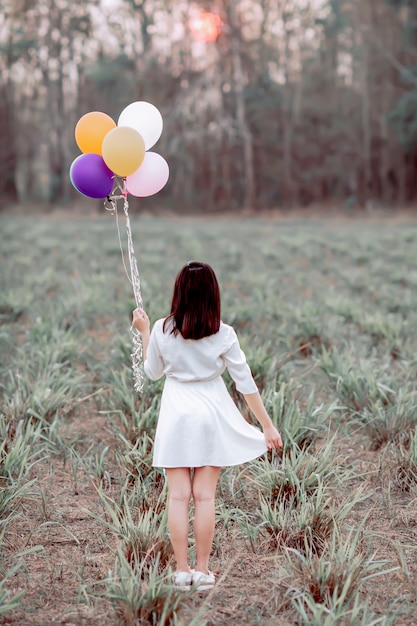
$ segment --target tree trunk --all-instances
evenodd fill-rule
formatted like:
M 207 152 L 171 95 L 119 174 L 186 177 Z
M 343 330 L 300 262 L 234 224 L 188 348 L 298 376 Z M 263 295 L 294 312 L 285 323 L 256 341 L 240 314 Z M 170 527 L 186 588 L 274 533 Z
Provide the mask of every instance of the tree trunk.
M 372 193 L 371 170 L 371 128 L 370 111 L 371 107 L 370 100 L 369 77 L 368 73 L 369 67 L 369 50 L 366 42 L 363 42 L 362 77 L 362 118 L 363 156 L 364 166 L 363 170 L 364 174 L 363 197 L 366 209 L 369 205 Z
M 18 196 L 16 181 L 17 159 L 16 137 L 14 119 L 14 108 L 12 84 L 8 77 L 4 84 L 0 84 L 0 132 L 2 137 L 0 152 L 1 165 L 0 172 L 0 209 L 6 206 L 10 202 L 17 202 Z M 8 76 L 11 70 L 12 64 L 11 56 L 12 40 L 10 35 L 8 43 L 8 51 L 6 64 Z
M 253 155 L 253 145 L 252 136 L 246 120 L 246 116 L 244 94 L 244 83 L 242 63 L 240 47 L 240 33 L 238 23 L 236 8 L 236 0 L 231 0 L 229 10 L 229 14 L 231 33 L 231 48 L 233 72 L 233 77 L 235 101 L 235 112 L 238 131 L 238 139 L 241 139 L 243 143 L 243 166 L 244 186 L 243 209 L 251 211 L 255 205 L 255 189 Z
M 283 154 L 283 172 L 284 176 L 283 197 L 286 208 L 291 208 L 294 204 L 294 187 L 292 173 L 292 112 L 291 110 L 292 102 L 290 79 L 290 49 L 289 45 L 290 41 L 290 36 L 287 24 L 288 16 L 286 12 L 286 0 L 282 4 L 281 16 L 284 32 L 284 41 L 282 53 L 282 62 L 285 84 L 285 91 L 282 109 Z

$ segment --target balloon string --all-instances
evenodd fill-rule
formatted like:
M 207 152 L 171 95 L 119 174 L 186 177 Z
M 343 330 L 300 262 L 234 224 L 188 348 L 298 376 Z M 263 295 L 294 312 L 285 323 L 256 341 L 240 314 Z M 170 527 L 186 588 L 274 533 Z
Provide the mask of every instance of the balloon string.
M 128 211 L 129 205 L 128 206 L 127 194 L 124 198 L 124 205 L 123 207 L 126 219 L 126 225 L 128 244 L 128 249 L 129 259 L 131 271 L 131 281 L 133 288 L 134 293 L 137 307 L 142 307 L 142 301 L 141 290 L 140 277 L 134 250 L 131 229 L 130 220 Z
M 117 205 L 115 202 L 115 209 L 114 213 L 115 213 L 116 222 L 118 237 L 119 244 L 123 266 L 128 280 L 133 285 L 132 281 L 129 275 L 125 260 L 122 242 L 121 240 L 121 236 L 119 222 L 119 217 L 117 209 Z
M 129 206 L 128 203 L 126 186 L 124 180 L 122 188 L 116 180 L 112 196 L 108 196 L 107 199 L 111 206 L 110 210 L 105 204 L 106 209 L 112 211 L 116 218 L 116 222 L 120 249 L 124 268 L 127 277 L 132 286 L 137 307 L 142 308 L 142 302 L 140 276 L 134 250 L 130 220 L 128 210 Z M 143 370 L 142 366 L 143 356 L 142 340 L 140 332 L 132 325 L 130 331 L 132 342 L 132 351 L 131 356 L 135 390 L 139 392 L 143 391 Z M 125 261 L 118 218 L 117 200 L 123 199 L 123 208 L 126 219 L 126 226 L 128 245 L 128 252 L 131 277 L 129 275 Z M 113 195 L 116 190 L 119 190 L 121 194 Z

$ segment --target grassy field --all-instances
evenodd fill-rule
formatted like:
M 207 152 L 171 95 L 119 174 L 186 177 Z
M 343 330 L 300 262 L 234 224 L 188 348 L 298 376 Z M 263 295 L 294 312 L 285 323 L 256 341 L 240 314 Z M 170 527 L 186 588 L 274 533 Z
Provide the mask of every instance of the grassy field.
M 399 219 L 217 219 L 132 217 L 133 235 L 141 278 L 144 305 L 153 321 L 168 313 L 174 276 L 185 261 L 198 258 L 213 265 L 222 288 L 222 319 L 235 326 L 266 404 L 285 441 L 282 459 L 276 453 L 244 466 L 223 471 L 217 495 L 217 522 L 212 564 L 219 582 L 210 594 L 181 593 L 171 588 L 169 572 L 173 562 L 167 535 L 165 507 L 166 489 L 161 471 L 151 468 L 152 441 L 163 382 L 146 382 L 142 395 L 134 393 L 130 355 L 130 317 L 134 304 L 132 288 L 124 271 L 114 217 L 104 213 L 93 218 L 59 213 L 47 217 L 1 216 L 0 347 L 1 412 L 0 426 L 0 623 L 55 625 L 177 624 L 182 626 L 265 625 L 416 625 L 417 573 L 417 220 L 410 215 Z M 242 401 L 227 378 L 229 389 L 244 412 Z

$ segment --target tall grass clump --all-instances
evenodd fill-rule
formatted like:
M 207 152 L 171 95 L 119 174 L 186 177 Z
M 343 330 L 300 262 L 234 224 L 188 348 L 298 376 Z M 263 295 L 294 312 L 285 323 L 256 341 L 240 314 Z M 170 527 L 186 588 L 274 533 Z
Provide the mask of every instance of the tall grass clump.
M 285 550 L 284 570 L 286 571 L 286 585 L 294 607 L 301 619 L 301 624 L 361 624 L 380 623 L 368 606 L 368 602 L 360 595 L 369 580 L 397 571 L 399 567 L 387 567 L 391 562 L 384 560 L 376 560 L 366 547 L 362 528 L 350 530 L 344 538 L 336 525 L 330 538 L 321 554 L 316 554 L 309 545 L 306 550 L 300 551 L 289 548 Z
M 22 286 L 18 287 L 8 287 L 0 290 L 0 321 L 3 323 L 13 323 L 18 322 L 21 318 L 30 308 L 33 302 L 33 296 L 30 290 L 28 290 L 26 286 Z
M 116 457 L 120 465 L 124 470 L 128 477 L 129 483 L 133 484 L 137 481 L 144 483 L 159 481 L 160 476 L 152 466 L 153 444 L 153 439 L 145 432 L 138 436 L 133 444 L 122 433 L 118 432 L 116 436 L 123 447 L 116 449 Z
M 100 383 L 106 387 L 107 393 L 98 398 L 99 407 L 103 410 L 114 411 L 124 415 L 127 419 L 132 420 L 133 416 L 137 414 L 141 400 L 132 391 L 133 381 L 132 370 L 125 363 L 116 367 L 113 363 L 111 367 L 105 367 L 105 371 L 100 377 Z
M 271 502 L 261 496 L 258 512 L 257 541 L 260 536 L 263 540 L 260 544 L 272 549 L 291 547 L 301 552 L 308 550 L 316 554 L 321 554 L 325 547 L 335 527 L 345 521 L 355 506 L 367 498 L 362 489 L 345 496 L 340 502 L 334 499 L 326 493 L 323 485 L 319 485 L 317 492 L 311 497 L 302 491 L 295 496 L 291 496 L 286 500 Z
M 78 342 L 74 332 L 67 331 L 61 327 L 54 326 L 53 320 L 39 319 L 31 328 L 26 338 L 13 352 L 8 358 L 9 364 L 3 383 L 4 411 L 8 419 L 34 418 L 40 421 L 46 426 L 52 421 L 58 412 L 72 408 L 76 399 L 87 390 L 87 382 L 84 373 L 78 370 L 76 360 L 79 349 Z
M 12 596 L 10 592 L 7 588 L 7 582 L 22 568 L 22 562 L 18 563 L 6 570 L 0 559 L 0 616 L 3 616 L 12 611 L 19 608 L 22 599 L 25 594 L 25 590 L 23 590 Z M 0 546 L 2 542 L 2 536 L 0 536 Z M 3 623 L 8 623 L 6 617 Z
M 417 426 L 417 394 L 414 389 L 407 389 L 406 387 L 398 390 L 393 397 L 391 402 L 387 403 L 380 400 L 371 403 L 362 413 L 360 417 L 356 422 L 362 427 L 370 439 L 372 449 L 377 450 L 383 445 L 391 442 L 402 443 L 407 442 Z
M 172 549 L 167 530 L 165 510 L 160 506 L 155 509 L 137 506 L 136 498 L 139 492 L 135 491 L 129 497 L 128 492 L 124 490 L 121 503 L 119 505 L 99 488 L 98 492 L 104 513 L 103 517 L 91 512 L 89 514 L 111 532 L 120 552 L 125 557 L 126 561 L 134 566 L 135 562 L 146 562 L 146 568 L 151 567 L 157 562 L 162 569 L 167 567 L 172 554 Z M 109 549 L 114 549 L 111 544 Z
M 272 502 L 279 500 L 284 500 L 296 495 L 302 491 L 311 496 L 317 493 L 320 485 L 326 485 L 326 491 L 334 491 L 353 476 L 352 469 L 346 466 L 344 458 L 335 458 L 334 447 L 336 436 L 336 434 L 315 452 L 308 450 L 300 450 L 296 445 L 286 442 L 281 459 L 277 458 L 270 459 L 265 457 L 258 461 L 251 464 L 248 473 L 248 477 L 256 486 L 259 492 Z
M 324 349 L 329 350 L 331 346 L 332 342 L 328 336 L 328 324 L 323 317 L 323 312 L 318 305 L 307 302 L 296 308 L 292 312 L 291 321 L 291 325 L 289 329 L 289 334 L 292 334 L 295 353 L 299 356 L 304 357 L 310 357 L 320 352 Z
M 179 612 L 184 602 L 183 595 L 177 592 L 167 578 L 166 574 L 161 574 L 161 564 L 158 557 L 150 565 L 147 561 L 135 558 L 133 562 L 127 558 L 123 551 L 119 550 L 117 554 L 117 564 L 113 573 L 104 581 L 107 595 L 119 619 L 121 624 L 128 626 L 138 626 L 138 624 L 145 624 L 153 626 L 169 626 L 180 625 Z
M 407 342 L 404 336 L 406 328 L 402 319 L 391 313 L 377 311 L 371 315 L 367 315 L 360 320 L 360 329 L 370 337 L 371 341 L 371 348 L 376 347 L 381 349 L 394 360 L 400 359 L 407 354 L 406 348 Z
M 274 387 L 268 389 L 263 395 L 265 405 L 270 416 L 285 441 L 290 442 L 290 446 L 295 445 L 302 449 L 313 445 L 319 433 L 329 426 L 329 420 L 338 408 L 335 402 L 327 406 L 322 403 L 317 405 L 315 401 L 315 393 L 313 388 L 302 406 L 297 396 L 301 385 L 292 380 L 288 382 L 277 381 Z
M 345 519 L 356 505 L 367 497 L 361 489 L 351 492 L 339 502 L 335 498 L 337 489 L 345 486 L 352 477 L 352 471 L 333 459 L 332 439 L 316 454 L 312 454 L 307 450 L 301 450 L 294 446 L 288 451 L 284 450 L 281 467 L 276 463 L 265 460 L 251 465 L 248 478 L 255 484 L 258 491 L 259 505 L 256 514 L 256 520 L 252 520 L 250 533 L 246 530 L 253 544 L 254 538 L 267 546 L 274 548 L 291 547 L 299 551 L 310 550 L 319 554 L 324 548 L 335 527 Z
M 14 479 L 21 480 L 27 475 L 35 463 L 37 456 L 41 454 L 42 436 L 42 431 L 40 423 L 30 424 L 21 419 L 18 423 L 7 421 L 4 414 L 0 414 L 0 476 L 4 479 Z
M 85 383 L 83 375 L 72 368 L 70 364 L 52 361 L 44 362 L 37 361 L 35 357 L 32 361 L 20 363 L 14 370 L 10 370 L 4 384 L 4 411 L 9 420 L 34 418 L 48 428 L 58 414 L 72 410 L 76 402 L 77 398 L 81 397 Z
M 381 372 L 379 363 L 374 359 L 362 359 L 358 362 L 352 354 L 335 350 L 329 351 L 323 351 L 319 359 L 320 367 L 325 374 L 338 400 L 346 411 L 354 415 L 359 415 L 372 404 L 379 401 L 385 405 L 393 401 L 398 384 L 393 376 L 389 375 L 388 368 Z
M 37 424 L 24 424 L 23 420 L 16 425 L 6 421 L 5 416 L 0 414 L 0 523 L 5 526 L 14 516 L 21 499 L 35 483 L 37 479 L 27 480 L 27 476 L 34 465 L 40 453 L 41 426 Z
M 126 437 L 133 443 L 142 432 L 154 432 L 158 416 L 162 382 L 144 380 L 144 388 L 139 396 L 133 390 L 133 379 L 131 367 L 125 364 L 119 368 L 112 368 L 102 380 L 103 384 L 107 387 L 108 392 L 98 399 L 99 406 L 103 412 L 108 414 L 111 421 L 115 421 L 117 428 L 121 427 Z
M 390 468 L 391 475 L 393 475 L 395 484 L 403 491 L 407 492 L 411 492 L 417 495 L 417 427 L 410 433 L 409 438 L 395 445 L 394 460 Z

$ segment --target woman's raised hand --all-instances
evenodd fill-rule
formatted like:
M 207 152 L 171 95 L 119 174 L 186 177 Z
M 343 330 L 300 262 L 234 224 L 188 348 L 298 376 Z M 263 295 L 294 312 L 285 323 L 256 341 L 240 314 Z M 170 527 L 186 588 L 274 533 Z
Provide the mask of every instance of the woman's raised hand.
M 142 308 L 138 308 L 133 311 L 132 318 L 132 323 L 135 328 L 142 334 L 148 332 L 149 332 L 150 324 L 149 318 L 146 312 Z

